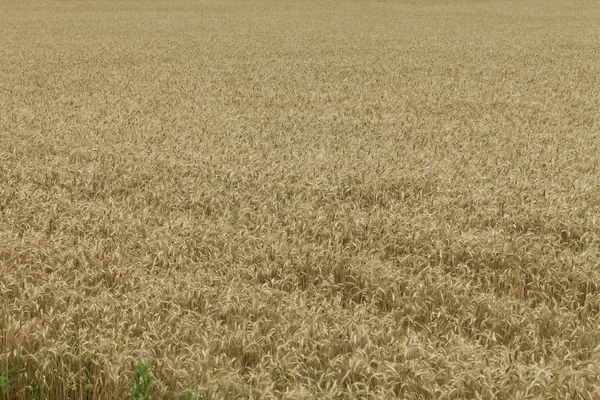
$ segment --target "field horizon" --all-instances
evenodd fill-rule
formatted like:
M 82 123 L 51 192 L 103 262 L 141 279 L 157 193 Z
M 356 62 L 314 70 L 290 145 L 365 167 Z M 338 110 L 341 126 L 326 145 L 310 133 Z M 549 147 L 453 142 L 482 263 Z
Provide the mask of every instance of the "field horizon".
M 0 399 L 108 399 L 132 397 L 131 376 L 142 362 L 155 378 L 148 393 L 162 399 L 534 399 L 592 399 L 600 397 L 600 5 L 599 1 L 414 1 L 129 0 L 123 1 L 2 1 L 0 9 Z

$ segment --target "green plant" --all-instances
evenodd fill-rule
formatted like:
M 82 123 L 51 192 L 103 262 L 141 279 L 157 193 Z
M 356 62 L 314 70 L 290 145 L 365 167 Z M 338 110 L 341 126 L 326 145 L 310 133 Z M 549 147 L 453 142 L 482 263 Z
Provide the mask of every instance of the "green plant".
M 200 394 L 196 395 L 191 391 L 188 390 L 185 395 L 185 399 L 188 400 L 205 400 L 205 398 L 204 396 Z
M 134 399 L 150 400 L 155 398 L 146 392 L 152 384 L 154 379 L 150 372 L 150 367 L 143 363 L 137 363 L 136 368 L 131 377 L 131 381 L 130 396 Z
M 11 384 L 17 381 L 19 377 L 14 375 L 18 370 L 21 367 L 19 366 L 16 367 L 5 371 L 0 375 L 0 391 L 4 392 L 8 390 Z

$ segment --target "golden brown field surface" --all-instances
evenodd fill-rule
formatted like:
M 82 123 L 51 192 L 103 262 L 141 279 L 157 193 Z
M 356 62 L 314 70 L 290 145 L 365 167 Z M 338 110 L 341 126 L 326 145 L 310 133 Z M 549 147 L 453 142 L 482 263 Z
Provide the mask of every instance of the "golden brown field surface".
M 328 0 L 22 1 L 0 1 L 0 399 L 125 399 L 132 387 L 130 377 L 138 363 L 149 365 L 154 381 L 148 392 L 160 399 L 217 399 L 550 399 L 600 399 L 600 1 L 414 1 Z

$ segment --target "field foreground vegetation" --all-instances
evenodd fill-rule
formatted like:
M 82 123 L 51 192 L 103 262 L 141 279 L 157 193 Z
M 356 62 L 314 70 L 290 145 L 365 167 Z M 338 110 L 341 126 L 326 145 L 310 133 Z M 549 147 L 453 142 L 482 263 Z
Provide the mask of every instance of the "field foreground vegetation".
M 154 380 L 149 390 L 160 399 L 180 399 L 189 390 L 199 399 L 254 399 L 531 398 L 600 398 L 600 2 L 591 1 L 267 1 L 4 1 L 0 3 L 0 369 L 0 399 L 124 399 L 130 391 L 130 377 L 139 362 L 149 366 Z

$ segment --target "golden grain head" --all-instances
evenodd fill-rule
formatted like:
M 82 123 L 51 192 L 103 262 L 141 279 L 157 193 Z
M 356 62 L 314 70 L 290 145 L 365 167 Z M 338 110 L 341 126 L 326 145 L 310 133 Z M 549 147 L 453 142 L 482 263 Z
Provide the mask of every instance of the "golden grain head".
M 142 363 L 149 366 L 154 380 L 149 393 L 165 399 L 182 399 L 187 391 L 198 399 L 591 398 L 600 397 L 600 190 L 600 84 L 598 28 L 600 3 L 592 1 L 404 1 L 345 0 L 337 1 L 115 1 L 111 2 L 5 1 L 0 7 L 0 373 L 0 399 L 115 399 L 130 394 L 132 372 Z

